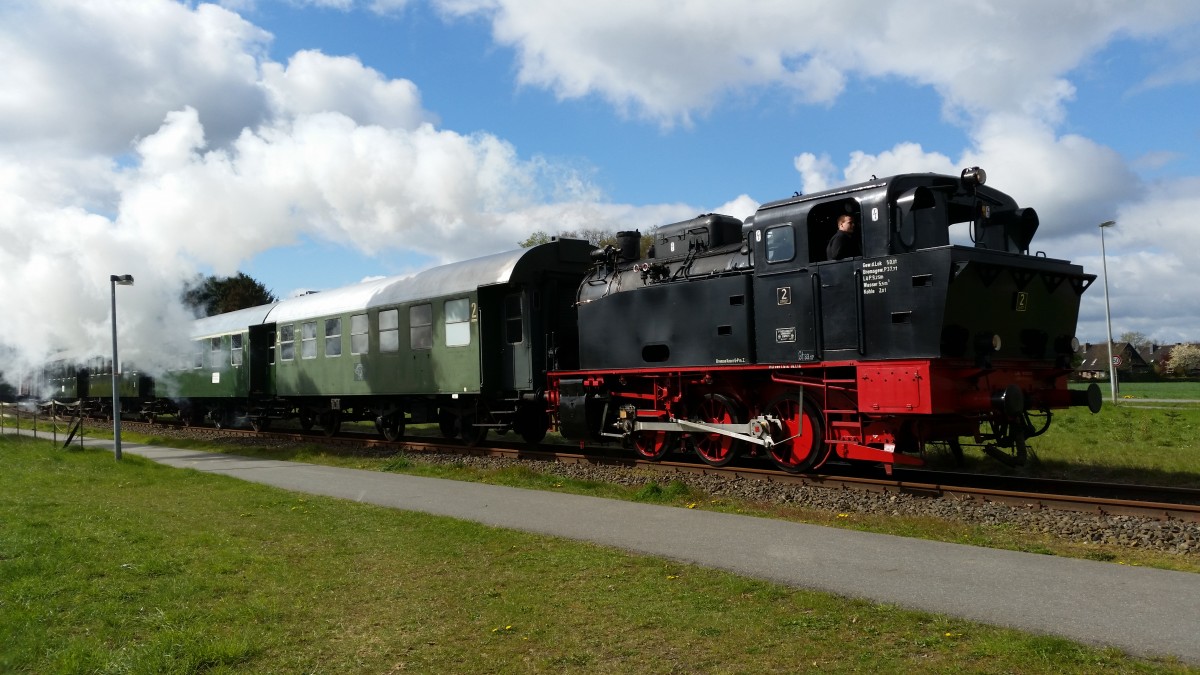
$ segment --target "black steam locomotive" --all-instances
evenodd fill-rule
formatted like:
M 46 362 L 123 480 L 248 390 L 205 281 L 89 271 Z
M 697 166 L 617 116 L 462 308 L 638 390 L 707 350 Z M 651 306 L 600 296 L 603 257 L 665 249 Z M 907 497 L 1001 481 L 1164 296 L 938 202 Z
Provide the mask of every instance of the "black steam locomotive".
M 1047 430 L 1053 409 L 1082 404 L 1099 411 L 1100 390 L 1068 391 L 1080 296 L 1096 278 L 1069 262 L 1029 253 L 1039 221 L 1035 212 L 985 184 L 985 172 L 974 167 L 957 176 L 910 173 L 768 203 L 744 223 L 728 216 L 708 215 L 656 229 L 648 258 L 639 260 L 639 233 L 622 233 L 620 245 L 597 252 L 597 265 L 578 290 L 579 368 L 549 373 L 547 391 L 550 412 L 565 437 L 578 440 L 621 440 L 652 461 L 687 445 L 705 462 L 720 467 L 740 455 L 767 455 L 786 472 L 812 470 L 831 457 L 915 466 L 930 444 L 943 444 L 961 458 L 961 437 L 967 437 L 1004 462 L 1019 463 L 1026 457 L 1026 440 Z M 825 248 L 845 214 L 861 225 L 852 232 L 862 256 L 829 261 Z M 951 244 L 951 227 L 962 228 L 973 246 Z

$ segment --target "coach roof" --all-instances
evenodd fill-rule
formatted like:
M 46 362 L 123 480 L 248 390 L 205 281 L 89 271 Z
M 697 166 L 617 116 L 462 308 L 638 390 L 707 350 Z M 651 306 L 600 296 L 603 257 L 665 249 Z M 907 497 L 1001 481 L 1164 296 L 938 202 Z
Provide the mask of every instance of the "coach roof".
M 357 312 L 409 302 L 470 293 L 483 286 L 530 280 L 533 274 L 548 267 L 586 263 L 591 246 L 584 241 L 560 240 L 527 249 L 519 249 L 435 267 L 410 275 L 385 278 L 289 299 L 279 303 L 263 320 L 278 323 Z
M 270 312 L 279 303 L 273 303 L 197 319 L 192 325 L 191 337 L 195 339 L 245 331 L 249 326 L 262 324 Z

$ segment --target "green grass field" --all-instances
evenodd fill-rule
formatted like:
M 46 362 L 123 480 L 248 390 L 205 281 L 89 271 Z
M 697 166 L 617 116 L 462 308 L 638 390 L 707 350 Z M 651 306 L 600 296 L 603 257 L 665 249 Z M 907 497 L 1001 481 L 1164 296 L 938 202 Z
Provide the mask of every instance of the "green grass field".
M 6 466 L 0 480 L 0 671 L 13 673 L 382 672 L 794 672 L 810 669 L 839 671 L 1114 672 L 1186 671 L 1175 662 L 1137 660 L 1065 641 L 773 585 L 659 559 L 441 518 L 286 492 L 218 476 L 164 467 L 132 455 L 119 464 L 103 451 L 61 451 L 42 441 L 2 436 L 0 448 Z
M 1125 398 L 1138 399 L 1168 399 L 1187 400 L 1200 402 L 1200 382 L 1181 382 L 1164 381 L 1160 382 L 1118 382 L 1118 396 L 1120 401 L 1124 402 Z M 1104 395 L 1107 403 L 1111 398 L 1111 387 L 1107 381 L 1097 383 Z M 1072 383 L 1071 387 L 1075 389 L 1087 389 L 1088 383 Z
M 981 472 L 1161 485 L 1200 487 L 1200 406 L 1161 408 L 1106 404 L 1097 415 L 1079 408 L 1055 412 L 1050 429 L 1043 435 L 1029 440 L 1028 444 L 1037 457 L 1023 468 L 1009 468 L 984 455 L 980 449 L 968 447 L 965 451 L 968 469 Z M 955 469 L 949 456 L 931 457 L 931 464 L 938 468 Z

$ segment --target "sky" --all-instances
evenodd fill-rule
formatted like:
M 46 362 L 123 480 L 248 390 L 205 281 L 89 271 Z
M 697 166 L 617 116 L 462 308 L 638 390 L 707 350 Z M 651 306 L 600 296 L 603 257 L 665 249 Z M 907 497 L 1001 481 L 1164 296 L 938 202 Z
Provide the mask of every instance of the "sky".
M 0 5 L 0 344 L 7 360 L 36 360 L 60 351 L 108 353 L 112 274 L 133 274 L 136 285 L 117 289 L 122 355 L 169 360 L 165 345 L 182 339 L 189 313 L 177 303 L 181 288 L 198 274 L 251 274 L 281 298 L 510 249 L 534 231 L 650 229 L 712 211 L 745 217 L 766 201 L 890 174 L 984 167 L 989 184 L 1039 212 L 1042 223 L 1031 249 L 1102 274 L 1100 222 L 1117 221 L 1104 232 L 1113 335 L 1138 331 L 1160 343 L 1200 340 L 1200 7 L 1194 0 L 371 0 L 228 0 L 216 4 L 162 0 L 7 0 Z M 1082 341 L 1103 341 L 1106 328 L 1102 278 L 1083 297 L 1078 334 Z

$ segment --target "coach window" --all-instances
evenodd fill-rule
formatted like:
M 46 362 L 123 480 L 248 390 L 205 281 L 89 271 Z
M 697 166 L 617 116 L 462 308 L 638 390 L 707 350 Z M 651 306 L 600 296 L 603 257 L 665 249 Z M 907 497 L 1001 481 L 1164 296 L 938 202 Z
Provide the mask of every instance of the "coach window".
M 202 341 L 198 341 L 193 343 L 192 360 L 192 367 L 195 369 L 199 369 L 203 368 L 205 359 L 206 343 Z
M 351 353 L 355 355 L 367 354 L 369 345 L 368 332 L 368 322 L 366 314 L 351 315 Z
M 224 366 L 224 360 L 222 352 L 222 338 L 218 337 L 214 337 L 209 340 L 210 348 L 209 363 L 211 368 L 218 369 Z
M 240 334 L 231 335 L 231 364 L 234 366 L 242 366 L 244 357 L 243 346 L 243 336 Z
M 306 322 L 301 324 L 301 359 L 311 359 L 316 358 L 316 321 Z
M 790 222 L 785 225 L 768 229 L 765 233 L 767 263 L 773 263 L 786 262 L 792 260 L 795 255 L 795 234 Z
M 432 335 L 432 304 L 427 304 L 411 306 L 409 310 L 410 334 L 410 349 L 415 350 L 427 350 L 432 349 L 433 342 Z
M 379 339 L 380 351 L 384 353 L 393 353 L 399 351 L 399 338 L 398 309 L 391 309 L 385 310 L 379 312 Z
M 295 356 L 294 333 L 294 325 L 289 324 L 280 327 L 280 357 L 282 361 L 293 361 Z
M 325 320 L 325 357 L 339 357 L 342 351 L 341 334 L 341 319 L 339 318 Z
M 505 300 L 505 311 L 506 341 L 511 344 L 518 344 L 523 342 L 523 332 L 522 299 L 520 293 L 515 293 L 507 296 Z
M 470 304 L 468 298 L 446 301 L 444 305 L 444 315 L 446 342 L 447 346 L 464 346 L 470 344 Z

